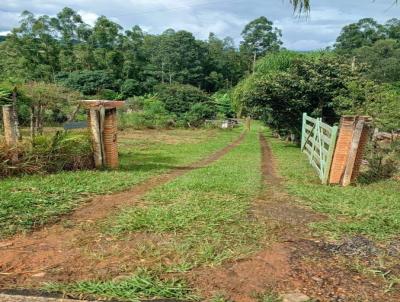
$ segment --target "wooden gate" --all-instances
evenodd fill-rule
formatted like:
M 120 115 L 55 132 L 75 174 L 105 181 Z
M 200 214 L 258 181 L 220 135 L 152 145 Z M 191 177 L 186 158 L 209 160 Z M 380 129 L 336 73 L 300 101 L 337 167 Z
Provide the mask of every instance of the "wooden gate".
M 312 166 L 316 169 L 319 176 L 323 184 L 328 184 L 330 170 L 336 144 L 338 130 L 338 126 L 330 126 L 322 121 L 321 117 L 315 119 L 310 117 L 305 113 L 303 113 L 303 119 L 302 134 L 301 147 L 302 151 L 306 153 Z

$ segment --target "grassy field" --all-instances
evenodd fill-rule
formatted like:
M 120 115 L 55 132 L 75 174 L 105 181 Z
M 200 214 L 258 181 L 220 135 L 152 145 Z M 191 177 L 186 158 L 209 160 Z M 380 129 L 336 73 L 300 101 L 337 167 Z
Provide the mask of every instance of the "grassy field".
M 298 147 L 273 138 L 268 133 L 274 154 L 278 162 L 279 171 L 285 179 L 289 193 L 299 197 L 305 203 L 315 210 L 328 216 L 327 220 L 313 225 L 314 229 L 335 238 L 341 237 L 348 234 L 363 234 L 378 240 L 386 240 L 398 235 L 400 227 L 400 182 L 395 180 L 385 180 L 366 185 L 360 184 L 343 188 L 338 186 L 322 186 L 319 181 L 305 154 L 301 153 Z
M 225 146 L 237 137 L 242 129 L 236 129 L 231 131 L 207 130 L 194 131 L 190 130 L 152 131 L 129 131 L 120 133 L 120 152 L 121 168 L 116 171 L 89 171 L 65 172 L 49 175 L 40 175 L 19 177 L 0 180 L 0 238 L 31 229 L 53 220 L 58 216 L 69 212 L 93 194 L 104 194 L 124 190 L 152 176 L 177 166 L 184 165 L 197 160 Z
M 266 228 L 263 223 L 249 217 L 250 207 L 261 186 L 260 163 L 260 149 L 257 131 L 250 132 L 241 144 L 216 162 L 206 167 L 194 170 L 152 191 L 144 197 L 144 206 L 131 208 L 122 212 L 116 217 L 110 217 L 104 229 L 105 233 L 121 239 L 136 233 L 148 236 L 157 235 L 169 239 L 164 242 L 157 242 L 156 249 L 144 248 L 141 256 L 144 267 L 139 268 L 139 273 L 130 278 L 135 281 L 142 278 L 141 272 L 145 269 L 154 273 L 150 284 L 158 284 L 139 292 L 130 291 L 126 281 L 82 282 L 66 285 L 50 285 L 50 289 L 64 290 L 69 293 L 80 293 L 110 298 L 121 298 L 133 300 L 141 298 L 168 297 L 182 298 L 182 292 L 185 287 L 184 283 L 178 283 L 172 294 L 163 295 L 161 290 L 171 288 L 171 283 L 159 283 L 160 278 L 167 273 L 184 273 L 198 266 L 217 265 L 226 260 L 238 258 L 248 254 L 262 246 Z M 194 299 L 193 294 L 187 291 L 183 299 Z

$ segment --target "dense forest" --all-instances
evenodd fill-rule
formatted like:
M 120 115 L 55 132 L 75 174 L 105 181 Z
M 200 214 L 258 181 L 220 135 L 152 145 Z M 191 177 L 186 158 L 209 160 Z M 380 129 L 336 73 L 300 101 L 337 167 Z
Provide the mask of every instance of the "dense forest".
M 138 25 L 126 31 L 118 24 L 103 16 L 99 17 L 93 27 L 86 24 L 78 13 L 69 8 L 64 8 L 56 17 L 38 16 L 26 11 L 22 13 L 20 23 L 0 44 L 0 102 L 13 102 L 18 110 L 20 123 L 34 125 L 31 132 L 40 133 L 44 123 L 62 123 L 69 119 L 75 118 L 74 101 L 80 98 L 127 99 L 126 111 L 121 113 L 121 127 L 145 127 L 202 126 L 205 119 L 247 116 L 263 119 L 267 124 L 283 133 L 299 134 L 301 112 L 321 117 L 334 124 L 342 114 L 368 114 L 373 116 L 378 127 L 387 130 L 399 129 L 400 51 L 400 19 L 393 19 L 381 24 L 370 18 L 362 19 L 343 28 L 334 45 L 324 50 L 313 52 L 297 52 L 285 50 L 281 41 L 282 33 L 267 17 L 256 18 L 243 28 L 241 45 L 236 45 L 231 37 L 220 38 L 211 32 L 205 41 L 197 39 L 191 32 L 166 29 L 162 34 L 151 34 L 144 32 Z

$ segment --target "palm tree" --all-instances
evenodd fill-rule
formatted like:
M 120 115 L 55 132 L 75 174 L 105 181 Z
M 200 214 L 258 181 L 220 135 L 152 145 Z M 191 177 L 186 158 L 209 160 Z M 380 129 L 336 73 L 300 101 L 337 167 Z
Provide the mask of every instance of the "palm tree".
M 311 1 L 309 0 L 290 0 L 290 2 L 292 5 L 295 11 L 300 13 L 304 12 L 308 12 L 310 11 Z M 393 2 L 397 4 L 400 1 L 398 0 L 393 0 Z
M 290 2 L 293 6 L 294 10 L 300 13 L 304 11 L 308 12 L 310 9 L 310 0 L 290 0 Z

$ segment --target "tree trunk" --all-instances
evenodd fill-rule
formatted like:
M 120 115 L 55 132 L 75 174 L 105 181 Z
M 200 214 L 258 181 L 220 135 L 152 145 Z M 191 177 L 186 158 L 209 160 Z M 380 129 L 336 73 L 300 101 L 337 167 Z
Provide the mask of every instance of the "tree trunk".
M 32 140 L 35 137 L 36 133 L 35 128 L 36 130 L 35 124 L 36 120 L 35 122 L 35 106 L 31 106 L 30 119 L 30 135 Z
M 16 89 L 15 87 L 12 93 L 12 109 L 13 121 L 16 135 L 17 135 L 18 140 L 22 140 L 22 136 L 19 127 L 18 117 L 17 110 L 17 94 Z
M 254 51 L 253 60 L 253 75 L 255 73 L 255 69 L 257 57 L 257 53 L 255 52 Z
M 13 119 L 13 109 L 12 105 L 6 105 L 2 107 L 3 111 L 3 115 L 4 131 L 6 146 L 10 149 L 11 155 L 11 162 L 14 163 L 19 160 L 18 159 L 18 154 L 16 149 L 17 145 L 18 138 L 15 131 L 15 125 Z

